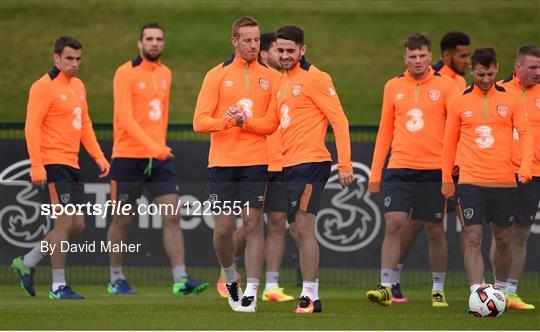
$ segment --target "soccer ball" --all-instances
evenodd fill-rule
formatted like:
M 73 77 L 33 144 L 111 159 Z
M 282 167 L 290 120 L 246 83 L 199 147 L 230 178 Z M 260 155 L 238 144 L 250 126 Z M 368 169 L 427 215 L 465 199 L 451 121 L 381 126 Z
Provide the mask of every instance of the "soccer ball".
M 469 308 L 472 314 L 477 317 L 500 317 L 504 312 L 506 308 L 506 298 L 504 292 L 490 284 L 486 284 L 479 287 L 476 291 L 471 293 L 469 299 Z

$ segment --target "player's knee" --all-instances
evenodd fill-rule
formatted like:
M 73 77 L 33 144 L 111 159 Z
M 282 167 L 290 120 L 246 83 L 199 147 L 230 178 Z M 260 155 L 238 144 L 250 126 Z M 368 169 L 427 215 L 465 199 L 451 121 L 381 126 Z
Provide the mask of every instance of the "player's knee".
M 426 232 L 429 240 L 432 241 L 436 241 L 440 242 L 445 240 L 444 229 L 438 224 L 429 224 L 431 225 L 426 225 Z
M 403 222 L 392 219 L 387 219 L 385 231 L 385 235 L 388 236 L 394 237 L 401 236 L 405 227 L 405 225 Z
M 164 227 L 179 227 L 180 223 L 180 216 L 172 215 L 166 215 L 168 216 L 163 216 L 163 221 Z
M 277 221 L 273 220 L 268 222 L 268 232 L 269 236 L 284 236 L 286 232 L 286 226 L 285 222 Z
M 76 222 L 74 225 L 74 230 L 73 228 L 74 234 L 74 235 L 82 233 L 85 230 L 86 226 L 84 222 L 85 221 L 80 221 L 82 222 Z
M 221 240 L 226 240 L 232 238 L 233 238 L 234 232 L 235 231 L 234 228 L 230 227 L 218 227 L 216 223 L 216 226 L 214 230 L 214 238 Z
M 293 239 L 294 237 L 296 241 L 302 241 L 307 239 L 312 236 L 314 236 L 314 232 L 313 225 L 307 221 L 299 220 L 298 220 L 294 222 L 295 229 Z
M 126 230 L 132 222 L 133 218 L 132 218 L 129 216 L 115 216 L 113 218 L 111 226 L 113 226 L 122 229 L 122 230 Z
M 244 227 L 246 234 L 247 235 L 251 235 L 258 234 L 258 233 L 262 234 L 263 230 L 263 224 L 261 220 L 251 220 L 248 222 L 244 223 L 243 229 Z
M 482 243 L 482 235 L 481 233 L 471 232 L 467 234 L 466 235 L 465 241 L 469 247 L 474 248 L 480 248 Z
M 495 239 L 495 245 L 498 250 L 504 250 L 509 248 L 510 244 L 510 237 L 508 236 L 496 236 Z

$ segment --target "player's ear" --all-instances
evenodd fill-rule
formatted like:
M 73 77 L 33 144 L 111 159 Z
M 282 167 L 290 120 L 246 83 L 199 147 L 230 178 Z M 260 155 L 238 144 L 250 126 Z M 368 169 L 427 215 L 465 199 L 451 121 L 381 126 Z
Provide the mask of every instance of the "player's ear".
M 60 61 L 60 57 L 61 59 L 60 55 L 59 55 L 56 53 L 54 53 L 53 56 L 53 60 L 55 65 L 59 65 L 58 64 Z
M 237 46 L 238 48 L 238 38 L 234 36 L 231 37 L 231 42 L 236 50 Z
M 142 41 L 140 40 L 138 40 L 137 45 L 139 50 L 142 50 L 143 46 Z
M 307 48 L 307 45 L 304 44 L 301 48 L 300 53 L 301 56 L 304 56 L 306 52 Z

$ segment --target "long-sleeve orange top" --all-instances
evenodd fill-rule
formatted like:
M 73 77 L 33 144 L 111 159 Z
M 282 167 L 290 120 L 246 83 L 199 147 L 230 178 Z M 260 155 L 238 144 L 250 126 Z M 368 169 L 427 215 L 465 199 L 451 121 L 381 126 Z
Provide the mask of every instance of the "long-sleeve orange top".
M 30 88 L 25 126 L 25 136 L 31 164 L 31 177 L 33 181 L 46 180 L 46 173 L 44 165 L 53 164 L 67 165 L 79 169 L 78 158 L 81 142 L 92 158 L 98 163 L 108 164 L 97 141 L 88 112 L 85 86 L 81 80 L 67 75 L 55 67 L 48 73 L 44 75 L 34 83 Z

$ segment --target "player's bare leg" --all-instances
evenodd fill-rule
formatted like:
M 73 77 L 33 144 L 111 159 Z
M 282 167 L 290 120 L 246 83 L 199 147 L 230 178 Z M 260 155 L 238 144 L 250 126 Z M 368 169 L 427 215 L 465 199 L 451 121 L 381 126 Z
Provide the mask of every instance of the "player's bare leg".
M 319 249 L 315 234 L 314 227 L 315 215 L 298 210 L 296 213 L 295 220 L 289 227 L 290 233 L 296 244 L 299 252 L 299 258 L 303 281 L 303 287 L 300 299 L 300 303 L 297 309 L 298 314 L 300 309 L 305 312 L 313 312 L 313 302 L 316 296 L 315 292 L 317 287 L 316 282 L 318 277 L 319 263 Z M 302 300 L 309 301 L 309 304 L 303 309 Z
M 376 290 L 371 290 L 366 293 L 367 297 L 371 302 L 378 303 L 384 306 L 388 306 L 392 304 L 391 288 L 394 278 L 394 270 L 399 261 L 400 255 L 402 236 L 408 222 L 408 213 L 404 212 L 389 212 L 385 214 L 386 225 L 384 238 L 381 251 L 381 282 L 379 286 Z
M 410 220 L 406 225 L 402 237 L 401 244 L 399 261 L 394 270 L 394 276 L 393 283 L 391 288 L 392 294 L 392 302 L 408 302 L 408 299 L 401 293 L 400 276 L 403 265 L 408 253 L 414 242 L 424 227 L 424 222 L 416 220 Z
M 255 312 L 256 308 L 257 294 L 264 261 L 264 242 L 263 219 L 263 212 L 262 208 L 250 208 L 248 209 L 243 209 L 242 215 L 246 237 L 245 255 L 246 277 L 247 275 L 246 285 L 241 304 L 238 311 L 247 312 Z
M 444 285 L 447 267 L 447 244 L 445 235 L 443 222 L 439 223 L 427 223 L 425 224 L 428 241 L 429 251 L 429 259 L 432 272 L 432 307 L 448 307 L 444 293 Z
M 470 286 L 479 285 L 481 284 L 484 270 L 484 262 L 482 256 L 481 249 L 483 233 L 483 225 L 472 224 L 474 225 L 468 225 L 464 227 L 465 240 L 464 247 L 464 263 L 469 283 Z
M 235 249 L 234 238 L 234 234 L 236 230 L 236 216 L 233 214 L 227 215 L 223 214 L 219 214 L 214 216 L 215 223 L 213 237 L 213 243 L 217 258 L 222 268 L 223 273 L 228 294 L 228 301 L 231 308 L 235 310 L 240 306 L 240 302 L 242 298 L 242 291 L 239 282 L 239 277 L 234 264 L 234 253 Z
M 268 221 L 267 223 L 268 231 L 266 241 L 266 280 L 265 288 L 262 299 L 266 301 L 274 301 L 281 302 L 294 300 L 294 297 L 288 295 L 283 292 L 283 288 L 279 288 L 279 273 L 281 266 L 285 249 L 286 220 L 287 216 L 285 212 L 267 212 Z

